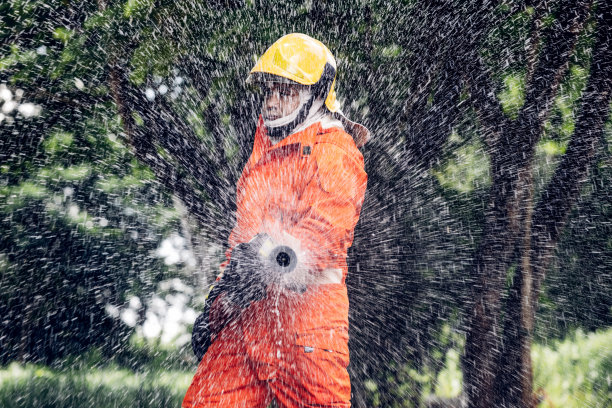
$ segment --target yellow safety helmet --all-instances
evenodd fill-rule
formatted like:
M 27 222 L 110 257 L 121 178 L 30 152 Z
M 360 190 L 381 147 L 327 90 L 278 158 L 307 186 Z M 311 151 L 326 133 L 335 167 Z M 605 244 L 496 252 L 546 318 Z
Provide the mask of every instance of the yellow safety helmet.
M 250 72 L 247 83 L 260 82 L 283 82 L 283 79 L 290 83 L 313 86 L 314 93 L 318 93 L 325 98 L 325 105 L 330 112 L 339 112 L 339 106 L 336 100 L 336 94 L 334 89 L 336 72 L 336 62 L 332 53 L 323 43 L 307 35 L 298 33 L 292 33 L 282 37 L 266 50 Z

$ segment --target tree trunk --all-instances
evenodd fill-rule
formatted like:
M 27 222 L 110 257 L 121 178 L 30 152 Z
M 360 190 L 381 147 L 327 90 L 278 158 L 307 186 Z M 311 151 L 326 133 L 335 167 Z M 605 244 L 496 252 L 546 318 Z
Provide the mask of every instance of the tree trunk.
M 486 117 L 498 117 L 498 123 L 485 125 L 490 133 L 485 135 L 491 160 L 492 183 L 482 242 L 478 248 L 474 263 L 473 306 L 466 341 L 464 360 L 464 387 L 469 407 L 497 407 L 514 388 L 521 395 L 530 391 L 523 392 L 524 383 L 498 383 L 501 372 L 499 364 L 502 359 L 501 322 L 502 316 L 501 297 L 504 290 L 508 270 L 519 248 L 531 245 L 529 235 L 532 212 L 532 164 L 536 145 L 541 136 L 542 128 L 551 106 L 561 79 L 567 71 L 569 58 L 588 14 L 589 2 L 568 2 L 561 5 L 555 24 L 547 31 L 546 44 L 534 69 L 533 78 L 525 92 L 525 102 L 516 121 L 509 123 L 499 117 L 499 110 L 482 89 L 483 82 L 479 76 L 474 76 L 472 85 L 483 100 L 478 103 Z M 521 268 L 526 267 L 528 272 L 520 282 L 522 291 L 531 291 L 530 263 L 528 258 L 521 257 Z M 531 383 L 530 374 L 517 377 Z M 517 353 L 528 354 L 528 349 L 519 348 Z M 530 299 L 526 299 L 527 304 L 531 305 Z
M 542 282 L 553 258 L 554 249 L 572 207 L 577 201 L 581 187 L 587 179 L 589 169 L 593 166 L 597 147 L 601 143 L 605 122 L 608 118 L 612 88 L 612 20 L 612 7 L 609 2 L 602 2 L 597 9 L 597 34 L 589 79 L 581 101 L 581 110 L 568 149 L 533 214 L 533 223 L 526 224 L 520 266 L 517 270 L 513 287 L 507 305 L 507 311 L 513 311 L 506 320 L 504 331 L 504 356 L 500 361 L 499 368 L 502 372 L 497 388 L 499 395 L 503 397 L 499 406 L 520 407 L 535 406 L 530 349 L 533 336 L 534 321 Z

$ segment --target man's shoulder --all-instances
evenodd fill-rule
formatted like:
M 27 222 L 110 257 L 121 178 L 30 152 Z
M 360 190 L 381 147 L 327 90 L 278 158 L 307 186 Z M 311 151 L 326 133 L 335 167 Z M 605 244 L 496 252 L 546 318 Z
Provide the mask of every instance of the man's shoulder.
M 317 134 L 317 141 L 313 149 L 313 155 L 317 165 L 317 175 L 321 188 L 325 191 L 347 197 L 357 197 L 362 185 L 364 186 L 367 180 L 367 175 L 364 168 L 364 160 L 352 137 L 341 129 L 337 128 L 333 129 L 329 128 L 325 132 Z
M 355 143 L 352 136 L 350 135 L 342 129 L 337 127 L 330 127 L 332 128 L 323 129 L 318 133 L 314 145 L 320 147 L 313 149 L 319 153 L 323 153 L 326 151 L 332 151 L 338 154 L 343 154 L 358 159 L 362 159 L 362 155 Z
M 360 173 L 364 171 L 364 160 L 352 137 L 341 129 L 337 128 L 329 128 L 318 134 L 312 152 L 313 157 L 317 164 L 319 171 L 327 169 L 330 177 L 337 178 L 333 174 L 341 168 L 345 169 L 344 172 L 353 173 Z

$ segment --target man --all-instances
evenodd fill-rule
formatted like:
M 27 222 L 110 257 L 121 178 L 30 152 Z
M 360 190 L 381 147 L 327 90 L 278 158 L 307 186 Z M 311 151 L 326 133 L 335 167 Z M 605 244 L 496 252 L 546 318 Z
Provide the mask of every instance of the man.
M 237 184 L 237 220 L 229 239 L 228 261 L 222 278 L 218 281 L 221 295 L 211 301 L 211 311 L 206 313 L 213 335 L 183 402 L 183 407 L 267 407 L 274 398 L 281 407 L 350 407 L 350 383 L 348 373 L 348 302 L 345 280 L 347 273 L 346 257 L 363 202 L 367 179 L 362 156 L 358 149 L 368 140 L 369 132 L 364 127 L 346 119 L 339 109 L 334 89 L 336 70 L 334 57 L 324 44 L 304 34 L 289 34 L 279 39 L 262 55 L 246 80 L 264 91 L 264 101 L 251 156 Z M 265 245 L 277 248 L 287 248 L 287 262 L 278 254 L 274 258 L 282 267 L 260 260 Z

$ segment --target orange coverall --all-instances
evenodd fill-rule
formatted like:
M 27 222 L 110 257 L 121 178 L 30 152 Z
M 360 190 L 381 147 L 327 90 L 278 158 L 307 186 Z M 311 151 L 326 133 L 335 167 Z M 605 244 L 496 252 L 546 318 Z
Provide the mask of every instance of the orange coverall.
M 201 361 L 183 402 L 183 408 L 222 407 L 267 407 L 274 396 L 281 407 L 350 407 L 350 382 L 348 374 L 348 300 L 345 282 L 347 271 L 346 256 L 353 239 L 353 233 L 363 203 L 367 180 L 362 156 L 351 136 L 338 128 L 322 129 L 320 121 L 272 146 L 260 119 L 251 156 L 237 185 L 237 221 L 229 239 L 230 247 L 248 241 L 271 226 L 279 227 L 299 240 L 311 257 L 309 268 L 314 277 L 331 269 L 337 271 L 340 277 L 337 283 L 312 284 L 302 293 L 270 285 L 265 299 L 254 302 L 218 334 Z

